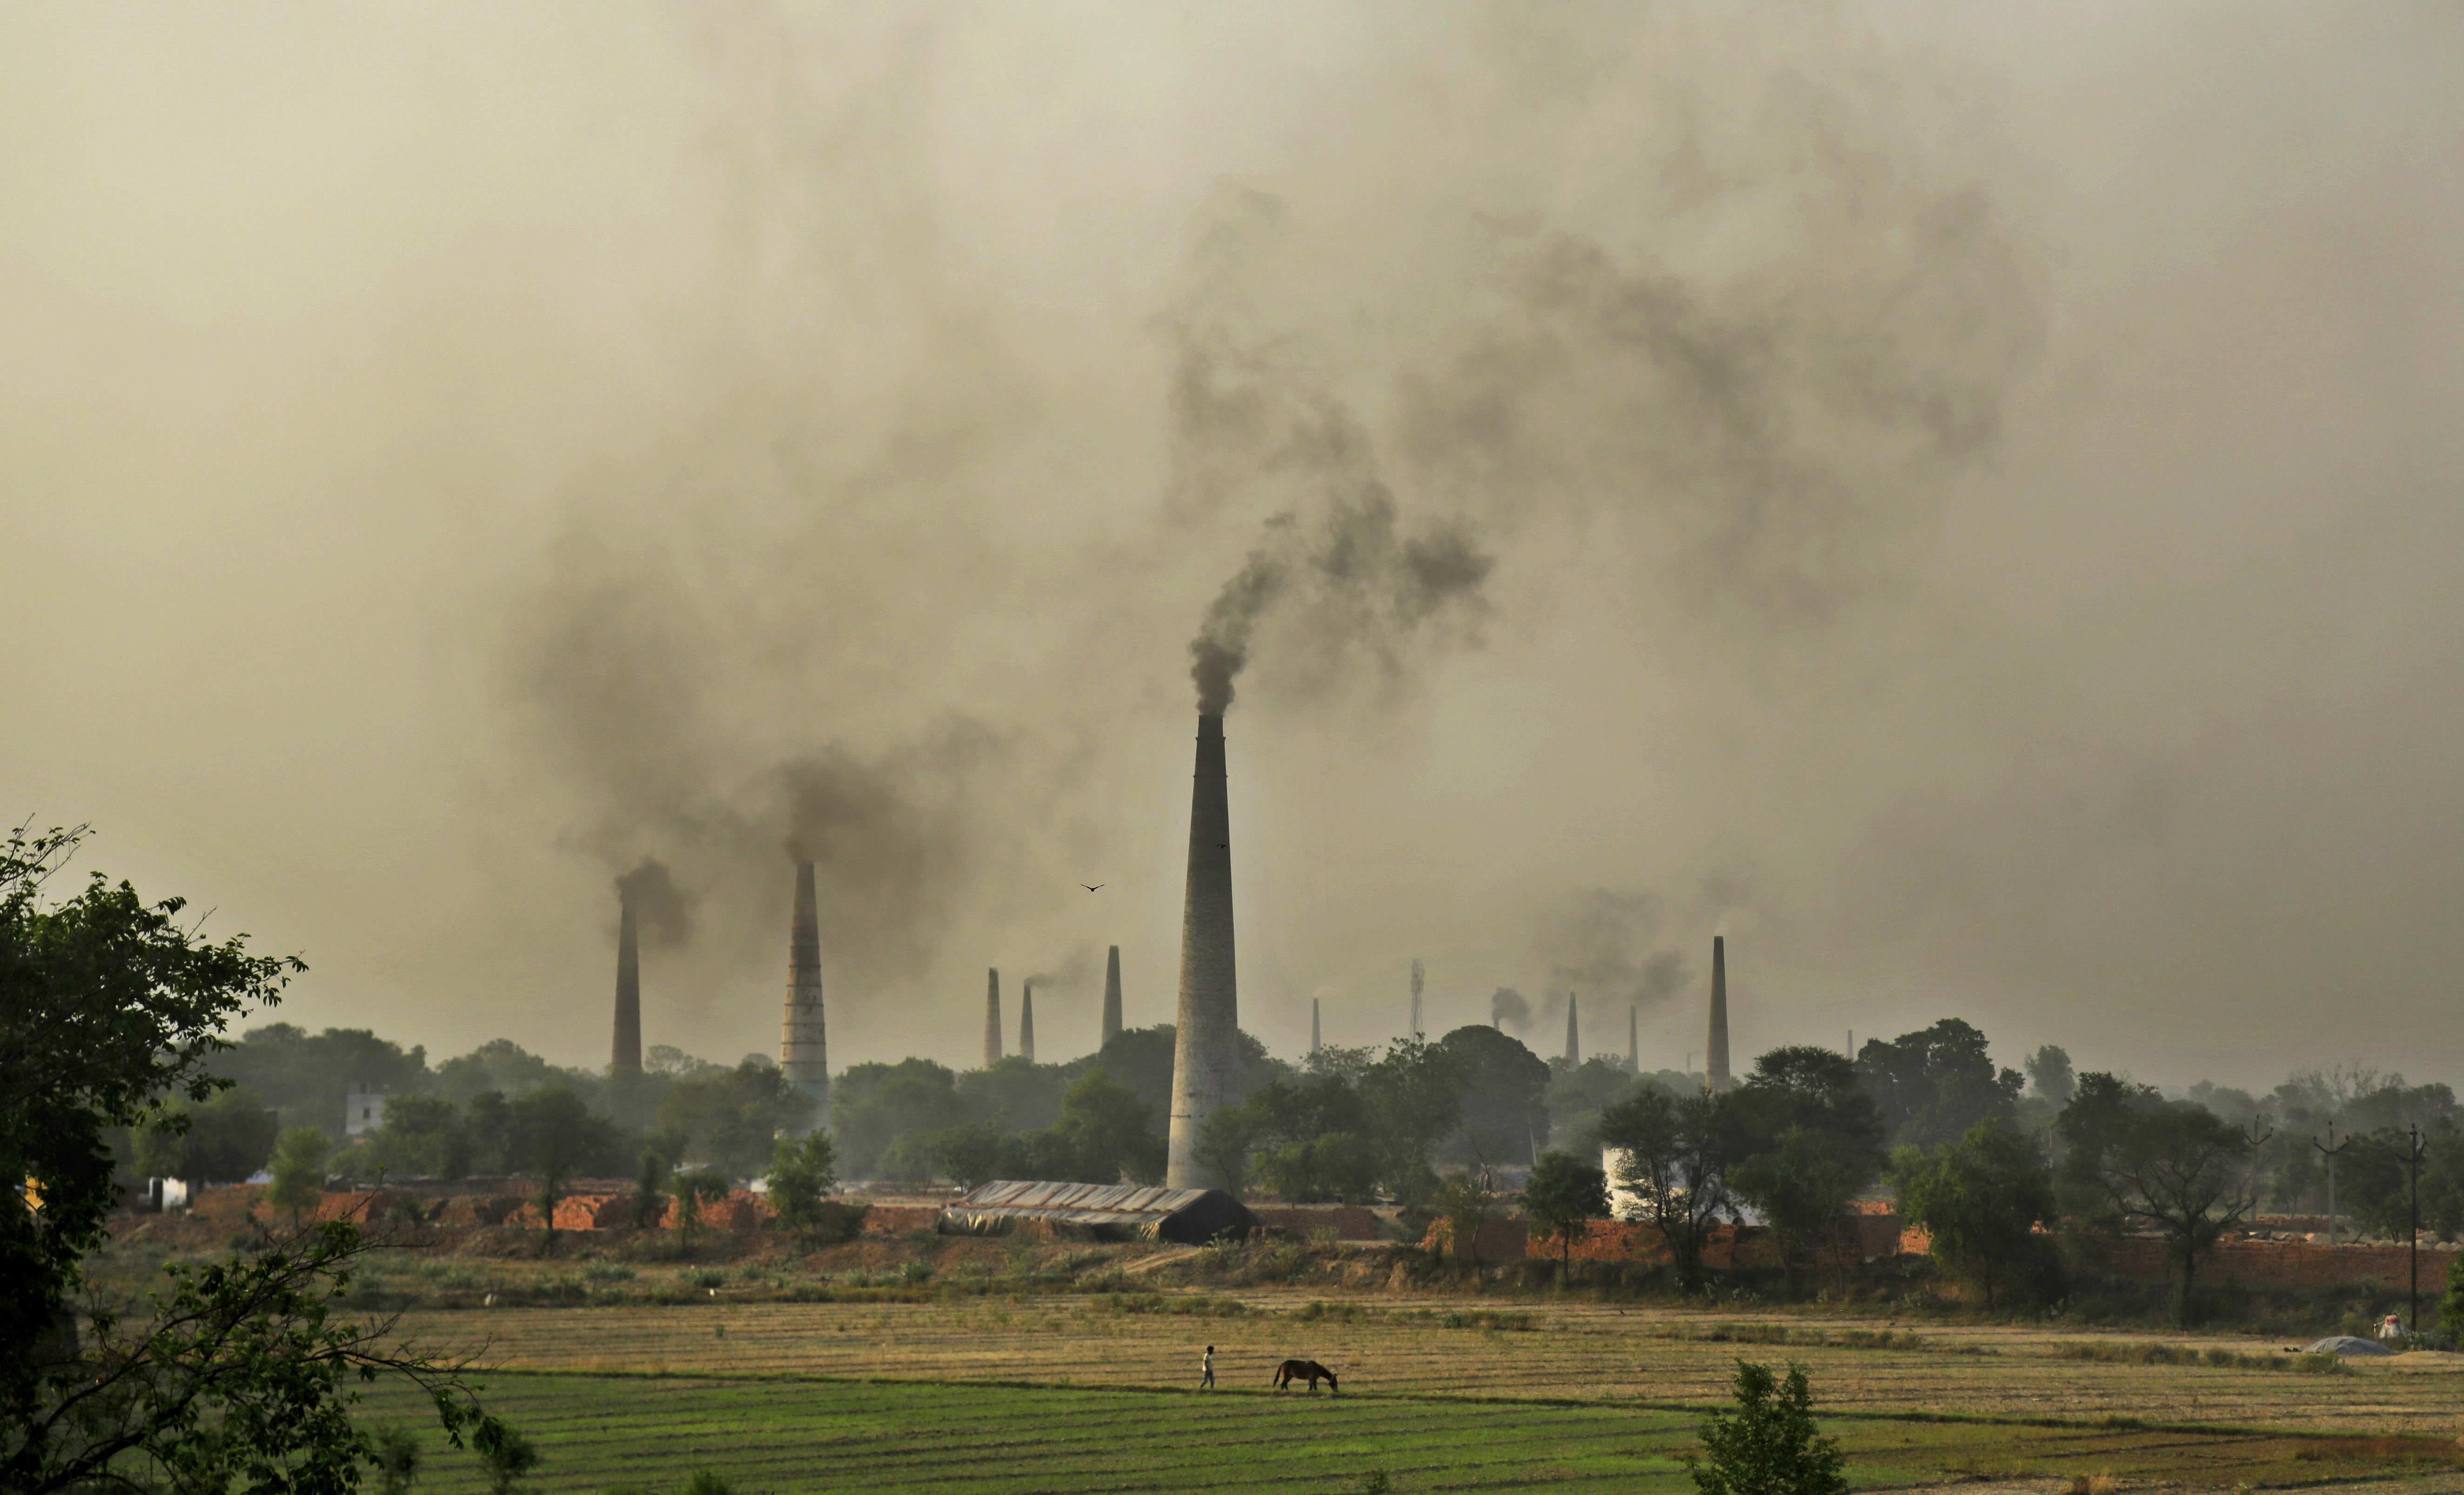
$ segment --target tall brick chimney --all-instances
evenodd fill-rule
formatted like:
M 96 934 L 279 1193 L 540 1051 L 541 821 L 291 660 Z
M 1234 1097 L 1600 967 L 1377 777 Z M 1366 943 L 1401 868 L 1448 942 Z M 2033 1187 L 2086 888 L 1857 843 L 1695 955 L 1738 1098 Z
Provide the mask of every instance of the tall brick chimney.
M 799 859 L 790 942 L 790 972 L 783 1015 L 780 1060 L 785 1080 L 816 1101 L 814 1127 L 827 1123 L 829 1094 L 814 868 L 811 861 Z
M 988 970 L 987 1002 L 983 1042 L 983 1064 L 988 1070 L 1003 1057 L 1003 1034 L 1001 1006 L 999 975 L 997 967 Z
M 1119 946 L 1113 945 L 1109 950 L 1099 1049 L 1109 1045 L 1123 1030 L 1123 1017 Z
M 1724 936 L 1715 934 L 1709 1001 L 1705 1057 L 1705 1088 L 1715 1095 L 1730 1087 L 1728 1014 L 1727 1009 Z
M 1183 941 L 1168 1144 L 1167 1187 L 1179 1188 L 1220 1187 L 1224 1181 L 1195 1155 L 1204 1122 L 1229 1099 L 1239 1061 L 1238 1016 L 1225 750 L 1221 715 L 1201 714 L 1199 718 L 1185 894 Z
M 641 1067 L 641 1019 L 638 935 L 633 895 L 620 879 L 620 923 L 610 1072 L 639 1071 Z
M 1566 1061 L 1569 1066 L 1579 1066 L 1582 1062 L 1578 1024 L 1578 996 L 1570 991 L 1569 998 L 1566 1043 Z
M 1033 990 L 1033 978 L 1029 978 L 1023 984 L 1019 1050 L 1023 1058 L 1031 1066 L 1036 1060 L 1034 1016 L 1032 1000 Z

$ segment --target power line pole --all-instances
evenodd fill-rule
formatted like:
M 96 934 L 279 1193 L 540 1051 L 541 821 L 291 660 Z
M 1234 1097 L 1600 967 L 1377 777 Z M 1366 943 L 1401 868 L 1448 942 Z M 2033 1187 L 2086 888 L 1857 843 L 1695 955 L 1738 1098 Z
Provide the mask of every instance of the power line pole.
M 2409 1127 L 2409 1296 L 2407 1330 L 2409 1337 L 2418 1335 L 2418 1167 L 2426 1148 L 2417 1123 Z
M 2350 1145 L 2351 1138 L 2341 1144 L 2333 1144 L 2334 1123 L 2332 1119 L 2328 1124 L 2328 1137 L 2330 1145 L 2321 1144 L 2315 1136 L 2312 1140 L 2314 1148 L 2319 1150 L 2326 1161 L 2328 1181 L 2327 1236 L 2330 1248 L 2335 1244 L 2336 1215 L 2335 1178 L 2335 1158 Z

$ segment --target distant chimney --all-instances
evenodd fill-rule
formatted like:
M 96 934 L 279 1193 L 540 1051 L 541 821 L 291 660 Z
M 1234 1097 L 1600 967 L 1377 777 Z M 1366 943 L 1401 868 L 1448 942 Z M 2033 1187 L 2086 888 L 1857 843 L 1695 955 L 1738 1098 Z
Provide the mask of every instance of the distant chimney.
M 1168 1143 L 1167 1188 L 1219 1187 L 1226 1181 L 1197 1156 L 1201 1129 L 1212 1114 L 1229 1101 L 1240 1059 L 1225 750 L 1221 715 L 1199 715 L 1185 893 L 1183 942 Z
M 1022 1057 L 1031 1066 L 1035 1062 L 1035 1038 L 1032 998 L 1033 990 L 1033 978 L 1029 978 L 1023 983 L 1022 1009 L 1019 1048 Z
M 1724 936 L 1715 934 L 1714 942 L 1705 1058 L 1705 1089 L 1715 1094 L 1727 1089 L 1730 1084 L 1728 1025 Z
M 1316 1054 L 1322 1049 L 1322 1038 L 1320 1005 L 1320 999 L 1312 998 L 1312 1028 L 1309 1053 Z
M 1123 1017 L 1119 946 L 1110 946 L 1099 1048 L 1109 1045 L 1123 1030 Z
M 621 908 L 610 1074 L 641 1069 L 641 1025 L 639 962 L 637 925 L 632 894 L 619 880 Z
M 1577 1017 L 1578 1013 L 1578 999 L 1576 994 L 1570 992 L 1567 1022 L 1566 1061 L 1570 1067 L 1579 1066 L 1582 1062 Z
M 1639 1074 L 1639 1006 L 1629 1005 L 1629 1039 L 1627 1058 L 1630 1072 Z
M 988 975 L 987 1004 L 984 1030 L 984 1066 L 988 1069 L 999 1063 L 1004 1053 L 998 968 L 990 968 Z
M 827 1122 L 828 1081 L 814 868 L 809 860 L 799 860 L 790 942 L 790 978 L 784 1006 L 780 1059 L 785 1080 L 815 1100 L 814 1128 Z
M 1422 1000 L 1424 982 L 1424 967 L 1421 958 L 1414 957 L 1411 968 L 1411 1000 L 1409 1016 L 1409 1034 L 1415 1041 L 1419 1040 L 1423 1034 L 1423 1013 Z

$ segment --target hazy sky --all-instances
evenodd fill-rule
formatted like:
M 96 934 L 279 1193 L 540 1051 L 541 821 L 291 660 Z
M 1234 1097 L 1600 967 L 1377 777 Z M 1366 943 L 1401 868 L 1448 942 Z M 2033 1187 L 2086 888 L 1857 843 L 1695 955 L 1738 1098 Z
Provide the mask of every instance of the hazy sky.
M 2255 1085 L 2339 1058 L 2464 1082 L 2464 20 L 2452 5 L 1054 5 L 14 6 L 0 26 L 0 623 L 11 638 L 0 787 L 11 819 L 95 824 L 86 860 L 312 964 L 282 1017 L 375 1029 L 440 1056 L 503 1035 L 567 1064 L 605 1063 L 617 874 L 656 857 L 693 904 L 689 930 L 645 955 L 645 1039 L 724 1059 L 776 1045 L 795 838 L 821 856 L 831 1059 L 976 1057 L 984 967 L 1036 975 L 1045 1057 L 1092 1046 L 1103 946 L 1120 944 L 1133 1023 L 1171 1017 L 1193 732 L 1190 640 L 1237 624 L 1247 658 L 1228 717 L 1243 1026 L 1294 1054 L 1318 996 L 1331 1042 L 1391 1037 L 1422 956 L 1433 1030 L 1486 1019 L 1499 985 L 1529 998 L 1542 1052 L 1563 1042 L 1551 998 L 1581 992 L 1589 1048 L 1619 1048 L 1636 1001 L 1649 1065 L 1697 1050 L 1709 936 L 1728 933 L 1739 1054 L 1968 1017 L 2007 1061 L 2055 1041 L 2085 1066 Z

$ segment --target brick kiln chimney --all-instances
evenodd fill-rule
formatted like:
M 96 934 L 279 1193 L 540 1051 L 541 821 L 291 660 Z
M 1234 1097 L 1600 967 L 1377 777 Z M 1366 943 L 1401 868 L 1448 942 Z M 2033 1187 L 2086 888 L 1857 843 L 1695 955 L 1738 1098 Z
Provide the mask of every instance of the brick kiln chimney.
M 1630 1004 L 1629 1011 L 1629 1038 L 1627 1059 L 1630 1073 L 1639 1074 L 1639 1007 Z
M 1196 1151 L 1204 1122 L 1229 1099 L 1239 1059 L 1237 996 L 1225 751 L 1221 715 L 1199 716 L 1185 895 L 1183 941 L 1168 1146 L 1167 1187 L 1220 1187 L 1223 1181 L 1197 1158 Z
M 1730 1087 L 1728 1021 L 1725 960 L 1725 938 L 1715 934 L 1712 966 L 1705 1058 L 1705 1089 L 1715 1095 Z
M 786 1081 L 815 1100 L 814 1127 L 825 1125 L 827 1118 L 828 1086 L 814 868 L 809 860 L 798 860 L 796 889 L 790 941 L 790 977 L 784 1005 L 780 1055 L 781 1066 Z
M 987 1005 L 985 1021 L 983 1065 L 988 1070 L 1003 1057 L 1003 1035 L 1001 1008 L 999 975 L 997 967 L 988 971 Z
M 1031 1066 L 1035 1061 L 1035 1036 L 1032 1000 L 1033 978 L 1029 978 L 1023 983 L 1022 1009 L 1019 1048 L 1021 1056 Z
M 638 936 L 633 896 L 620 879 L 620 923 L 610 1073 L 641 1070 L 641 1022 Z
M 1415 1042 L 1423 1037 L 1423 1014 L 1422 1001 L 1424 983 L 1424 966 L 1421 958 L 1414 957 L 1411 968 L 1411 997 L 1408 1032 Z
M 1112 946 L 1109 948 L 1108 963 L 1099 1048 L 1109 1046 L 1121 1033 L 1123 1026 L 1122 998 L 1119 947 Z
M 1578 998 L 1576 994 L 1569 992 L 1566 1046 L 1566 1062 L 1570 1067 L 1579 1066 L 1582 1062 L 1578 1025 Z

